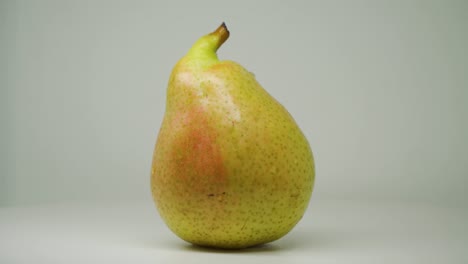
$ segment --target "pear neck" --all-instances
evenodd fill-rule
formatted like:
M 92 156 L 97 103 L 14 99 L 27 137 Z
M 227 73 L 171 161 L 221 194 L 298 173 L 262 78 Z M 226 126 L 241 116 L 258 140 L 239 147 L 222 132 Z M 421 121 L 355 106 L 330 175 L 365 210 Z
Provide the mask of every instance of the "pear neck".
M 215 31 L 200 38 L 196 41 L 186 55 L 187 58 L 191 60 L 196 60 L 198 65 L 199 64 L 208 66 L 219 61 L 216 53 L 220 46 L 227 40 L 229 36 L 229 32 L 225 24 L 223 22 Z
M 216 53 L 217 49 L 215 42 L 217 42 L 216 41 L 212 36 L 208 35 L 199 39 L 191 48 L 186 55 L 186 57 L 191 59 L 195 59 L 200 62 L 213 63 L 218 61 L 218 57 Z

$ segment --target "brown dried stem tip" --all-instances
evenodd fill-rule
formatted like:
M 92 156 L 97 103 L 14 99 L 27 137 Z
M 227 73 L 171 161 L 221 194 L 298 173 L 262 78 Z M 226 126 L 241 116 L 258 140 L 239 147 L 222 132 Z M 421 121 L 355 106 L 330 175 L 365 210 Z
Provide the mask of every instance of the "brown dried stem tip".
M 216 46 L 220 47 L 229 37 L 230 33 L 225 23 L 223 22 L 216 30 L 211 33 L 212 35 L 216 35 L 219 39 L 218 45 Z

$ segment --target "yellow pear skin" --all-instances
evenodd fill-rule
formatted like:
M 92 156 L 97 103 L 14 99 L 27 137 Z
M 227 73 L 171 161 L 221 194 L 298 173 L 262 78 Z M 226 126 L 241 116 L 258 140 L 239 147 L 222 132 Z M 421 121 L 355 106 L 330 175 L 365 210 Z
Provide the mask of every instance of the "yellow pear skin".
M 175 66 L 169 79 L 165 115 L 160 129 L 153 156 L 151 176 L 152 194 L 160 215 L 170 229 L 182 239 L 196 245 L 219 248 L 245 248 L 277 240 L 289 232 L 302 217 L 308 205 L 312 193 L 315 177 L 313 156 L 308 141 L 288 111 L 261 87 L 254 75 L 237 63 L 218 59 L 216 52 L 229 36 L 229 32 L 224 23 L 213 32 L 200 38 Z

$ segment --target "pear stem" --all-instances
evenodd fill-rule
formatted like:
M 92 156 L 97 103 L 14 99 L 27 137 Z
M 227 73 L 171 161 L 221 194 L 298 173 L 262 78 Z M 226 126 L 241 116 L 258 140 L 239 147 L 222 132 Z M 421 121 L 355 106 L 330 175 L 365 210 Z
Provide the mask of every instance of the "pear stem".
M 223 22 L 217 29 L 210 34 L 211 35 L 213 35 L 217 37 L 217 42 L 215 47 L 216 51 L 229 37 L 230 33 L 225 23 Z

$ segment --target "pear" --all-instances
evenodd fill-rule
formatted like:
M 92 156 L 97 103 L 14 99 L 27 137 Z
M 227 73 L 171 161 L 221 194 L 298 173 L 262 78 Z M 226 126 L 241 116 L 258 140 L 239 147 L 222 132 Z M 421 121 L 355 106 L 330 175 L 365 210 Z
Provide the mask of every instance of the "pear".
M 198 39 L 187 53 L 174 67 L 168 83 L 166 109 L 155 147 L 152 164 L 151 179 L 151 190 L 159 214 L 170 229 L 182 239 L 196 245 L 219 248 L 245 248 L 277 240 L 289 232 L 303 216 L 311 196 L 315 177 L 313 156 L 308 141 L 292 117 L 284 107 L 262 88 L 253 74 L 234 61 L 219 60 L 216 53 L 218 49 L 229 37 L 229 31 L 224 23 L 213 32 Z

